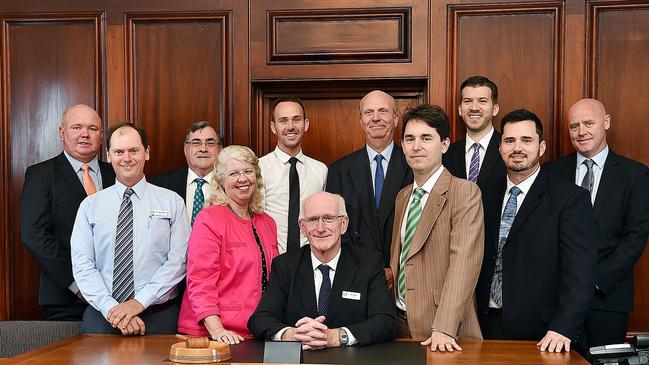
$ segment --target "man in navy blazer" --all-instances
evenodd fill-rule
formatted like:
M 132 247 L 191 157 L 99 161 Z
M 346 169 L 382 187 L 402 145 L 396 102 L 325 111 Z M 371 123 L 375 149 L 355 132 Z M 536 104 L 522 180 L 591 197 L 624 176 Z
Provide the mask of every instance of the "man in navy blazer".
M 591 190 L 590 195 L 598 230 L 601 237 L 600 241 L 594 299 L 586 318 L 585 326 L 587 338 L 590 346 L 597 346 L 624 342 L 627 330 L 628 313 L 633 309 L 634 298 L 633 279 L 633 267 L 640 258 L 646 245 L 649 229 L 649 168 L 643 164 L 616 154 L 607 144 L 606 133 L 611 124 L 611 117 L 606 111 L 602 103 L 594 99 L 582 99 L 569 108 L 568 123 L 571 141 L 577 152 L 549 163 L 548 167 L 555 177 Z M 588 176 L 588 160 L 591 160 L 592 180 Z
M 44 316 L 47 320 L 80 320 L 87 305 L 73 279 L 70 249 L 70 237 L 77 211 L 82 200 L 93 191 L 84 189 L 84 165 L 87 166 L 86 185 L 91 186 L 97 191 L 114 184 L 115 175 L 110 164 L 97 160 L 103 137 L 102 121 L 96 111 L 87 105 L 80 104 L 68 108 L 63 114 L 59 131 L 59 135 L 63 144 L 63 152 L 57 156 L 29 167 L 26 171 L 24 184 L 20 199 L 20 230 L 23 243 L 41 267 L 39 295 L 39 303 L 42 307 Z
M 454 176 L 476 182 L 484 195 L 485 187 L 497 180 L 504 178 L 506 170 L 499 153 L 500 134 L 494 129 L 493 120 L 499 112 L 498 95 L 498 89 L 496 84 L 486 77 L 482 76 L 472 76 L 463 81 L 460 87 L 460 103 L 457 108 L 466 128 L 466 134 L 465 138 L 452 143 L 447 152 L 443 156 L 443 164 Z M 473 164 L 476 173 L 472 173 L 471 168 Z
M 412 171 L 408 166 L 402 149 L 393 142 L 393 133 L 398 123 L 398 111 L 395 99 L 384 91 L 374 90 L 363 97 L 359 105 L 360 117 L 360 124 L 365 133 L 366 146 L 336 161 L 329 167 L 326 185 L 326 191 L 340 195 L 344 198 L 349 216 L 349 227 L 343 237 L 343 242 L 354 245 L 359 245 L 380 253 L 383 258 L 388 284 L 391 288 L 393 278 L 389 269 L 391 241 L 394 217 L 394 208 L 396 196 L 401 189 L 411 183 L 414 179 Z M 383 172 L 377 183 L 376 171 Z
M 522 108 L 504 115 L 501 122 L 502 136 L 500 152 L 507 169 L 507 176 L 488 188 L 483 196 L 485 223 L 485 253 L 476 292 L 479 319 L 484 339 L 537 340 L 540 351 L 559 352 L 564 350 L 569 351 L 572 343 L 584 350 L 583 337 L 580 332 L 592 298 L 595 279 L 597 233 L 592 229 L 595 224 L 587 192 L 571 183 L 551 177 L 538 165 L 546 147 L 543 138 L 543 126 L 536 115 Z
M 303 203 L 300 227 L 311 243 L 297 250 L 290 251 L 277 257 L 273 261 L 269 284 L 256 310 L 249 319 L 248 327 L 256 338 L 280 341 L 301 341 L 304 349 L 316 349 L 342 346 L 363 345 L 392 340 L 396 327 L 395 307 L 387 288 L 382 257 L 377 253 L 361 247 L 342 243 L 341 236 L 349 226 L 343 197 L 325 192 L 317 192 L 308 197 Z

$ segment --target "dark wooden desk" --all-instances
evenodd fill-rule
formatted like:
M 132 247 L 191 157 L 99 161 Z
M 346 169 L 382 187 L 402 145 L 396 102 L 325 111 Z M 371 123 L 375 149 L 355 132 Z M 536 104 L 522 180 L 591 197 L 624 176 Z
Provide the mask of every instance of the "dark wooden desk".
M 304 363 L 318 363 L 339 364 L 343 363 L 366 364 L 433 364 L 437 365 L 454 364 L 470 365 L 475 364 L 530 364 L 556 365 L 589 364 L 576 352 L 567 353 L 542 353 L 537 350 L 534 342 L 518 341 L 460 341 L 463 352 L 445 353 L 434 353 L 416 342 L 408 341 L 397 341 L 359 348 L 328 349 L 314 352 L 304 351 Z M 84 335 L 61 341 L 46 347 L 2 361 L 2 364 L 62 364 L 95 365 L 128 364 L 149 365 L 174 364 L 167 359 L 171 344 L 179 341 L 172 336 L 150 336 L 125 338 L 111 335 Z M 263 342 L 250 340 L 231 348 L 233 355 L 232 364 L 261 362 L 263 358 Z

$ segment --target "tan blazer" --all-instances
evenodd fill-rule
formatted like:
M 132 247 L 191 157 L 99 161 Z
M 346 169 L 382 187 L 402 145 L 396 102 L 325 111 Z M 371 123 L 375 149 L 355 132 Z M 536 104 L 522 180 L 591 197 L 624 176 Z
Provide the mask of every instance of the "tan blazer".
M 483 339 L 477 317 L 474 292 L 479 275 L 484 251 L 484 228 L 483 209 L 480 191 L 476 184 L 453 177 L 445 168 L 428 198 L 414 236 L 405 266 L 406 274 L 406 303 L 409 329 L 413 338 L 425 339 L 431 336 L 431 327 L 456 338 Z M 413 186 L 409 185 L 400 191 L 396 198 L 395 217 L 391 250 L 391 266 L 394 278 L 394 292 L 396 298 L 401 246 L 401 228 L 406 220 L 405 214 Z

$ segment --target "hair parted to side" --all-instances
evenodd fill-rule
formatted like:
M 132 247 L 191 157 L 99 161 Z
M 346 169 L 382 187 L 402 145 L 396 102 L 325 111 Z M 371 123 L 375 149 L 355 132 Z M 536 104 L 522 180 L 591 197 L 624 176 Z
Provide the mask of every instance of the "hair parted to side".
M 490 88 L 491 92 L 491 98 L 493 104 L 497 104 L 498 100 L 498 89 L 496 84 L 485 76 L 475 75 L 476 76 L 471 76 L 466 79 L 462 83 L 460 87 L 460 101 L 462 97 L 462 92 L 464 88 L 469 87 L 473 87 L 475 88 L 485 86 Z
M 188 142 L 188 138 L 190 134 L 203 129 L 206 128 L 212 128 L 215 132 L 217 136 L 217 144 L 222 145 L 222 140 L 221 136 L 219 132 L 214 125 L 213 125 L 208 121 L 203 120 L 201 121 L 193 122 L 190 126 L 186 131 L 184 137 L 183 142 L 186 143 Z
M 251 164 L 255 169 L 257 185 L 256 190 L 249 203 L 249 208 L 254 212 L 263 212 L 263 180 L 261 176 L 261 171 L 257 157 L 253 151 L 248 147 L 237 145 L 231 145 L 223 149 L 219 154 L 214 167 L 215 172 L 211 182 L 212 192 L 210 199 L 207 201 L 206 206 L 217 205 L 224 205 L 228 204 L 232 201 L 227 195 L 220 181 L 221 179 L 225 178 L 226 173 L 225 168 L 227 162 L 233 159 Z

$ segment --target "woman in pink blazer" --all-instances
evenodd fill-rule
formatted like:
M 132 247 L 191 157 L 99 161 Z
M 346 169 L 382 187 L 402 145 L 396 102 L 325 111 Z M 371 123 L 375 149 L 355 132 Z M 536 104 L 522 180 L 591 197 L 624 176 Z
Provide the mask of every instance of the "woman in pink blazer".
M 239 343 L 246 336 L 251 335 L 247 327 L 248 319 L 255 309 L 267 284 L 272 260 L 278 255 L 276 225 L 272 218 L 262 211 L 262 196 L 263 184 L 257 158 L 251 149 L 241 146 L 229 146 L 219 153 L 212 185 L 212 195 L 205 208 L 196 217 L 188 244 L 187 265 L 187 287 L 182 302 L 178 323 L 178 332 L 194 335 L 208 335 L 214 340 L 231 344 Z

